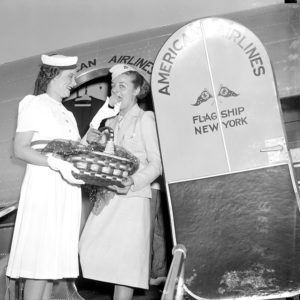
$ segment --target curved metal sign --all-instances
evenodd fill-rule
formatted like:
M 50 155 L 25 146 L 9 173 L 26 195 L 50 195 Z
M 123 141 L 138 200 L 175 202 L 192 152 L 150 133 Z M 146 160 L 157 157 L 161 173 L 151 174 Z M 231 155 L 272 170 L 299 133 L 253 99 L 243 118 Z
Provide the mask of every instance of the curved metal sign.
M 184 244 L 187 249 L 185 288 L 196 299 L 206 298 L 215 299 L 254 297 L 258 299 L 273 298 L 298 293 L 300 285 L 299 278 L 297 248 L 298 196 L 287 149 L 284 129 L 270 60 L 262 43 L 251 31 L 241 25 L 229 20 L 217 18 L 208 18 L 195 21 L 179 29 L 168 39 L 157 56 L 152 72 L 152 90 L 172 220 L 174 243 Z
M 284 137 L 271 65 L 264 47 L 255 35 L 244 27 L 236 23 L 222 19 L 210 18 L 189 24 L 177 31 L 165 44 L 157 56 L 152 75 L 152 89 L 160 135 L 166 176 L 168 183 L 193 178 L 249 169 L 277 164 L 288 159 L 283 150 L 280 155 L 264 151 L 265 147 L 279 146 L 285 147 Z

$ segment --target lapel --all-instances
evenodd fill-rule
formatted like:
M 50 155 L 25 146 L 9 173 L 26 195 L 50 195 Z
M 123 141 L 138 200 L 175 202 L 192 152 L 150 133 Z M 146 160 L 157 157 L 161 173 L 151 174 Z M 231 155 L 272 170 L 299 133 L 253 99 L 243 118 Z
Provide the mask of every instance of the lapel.
M 116 136 L 117 135 L 116 139 L 119 145 L 122 145 L 124 140 L 126 136 L 130 136 L 132 134 L 132 130 L 134 130 L 137 118 L 138 118 L 140 109 L 138 105 L 136 103 L 128 113 L 121 119 L 119 115 L 117 116 L 116 121 L 117 124 L 113 124 L 115 125 Z

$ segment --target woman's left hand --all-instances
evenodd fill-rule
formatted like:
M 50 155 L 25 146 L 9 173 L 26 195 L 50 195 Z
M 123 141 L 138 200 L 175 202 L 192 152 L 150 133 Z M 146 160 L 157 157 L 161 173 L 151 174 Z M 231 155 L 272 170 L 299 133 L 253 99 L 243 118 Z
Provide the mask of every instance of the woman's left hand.
M 122 181 L 122 185 L 123 183 L 124 187 L 119 187 L 115 185 L 109 186 L 108 188 L 112 189 L 117 192 L 115 193 L 122 194 L 127 194 L 130 188 L 134 183 L 132 178 L 130 176 L 126 178 L 125 177 Z
M 95 142 L 99 142 L 102 136 L 102 133 L 97 130 L 93 128 L 89 128 L 89 129 L 86 135 L 86 139 L 88 143 Z

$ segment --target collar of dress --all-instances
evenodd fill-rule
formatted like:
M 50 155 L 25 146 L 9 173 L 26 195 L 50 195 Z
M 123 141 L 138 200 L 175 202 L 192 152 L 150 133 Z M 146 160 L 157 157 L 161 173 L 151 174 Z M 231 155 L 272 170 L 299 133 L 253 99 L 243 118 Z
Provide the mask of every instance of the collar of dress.
M 46 98 L 44 99 L 47 99 L 51 101 L 51 103 L 55 104 L 60 107 L 62 106 L 64 107 L 62 103 L 63 102 L 60 102 L 54 99 L 49 95 L 46 93 L 43 94 L 39 96 Z

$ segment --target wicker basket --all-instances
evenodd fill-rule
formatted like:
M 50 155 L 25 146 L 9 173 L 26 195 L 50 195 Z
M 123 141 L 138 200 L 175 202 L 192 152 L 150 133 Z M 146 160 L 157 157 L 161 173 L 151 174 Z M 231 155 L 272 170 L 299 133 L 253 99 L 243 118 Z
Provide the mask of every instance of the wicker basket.
M 87 146 L 85 146 L 77 142 L 66 140 L 56 140 L 50 141 L 42 151 L 44 153 L 52 153 L 59 156 L 63 159 L 72 163 L 81 173 L 73 175 L 78 179 L 82 179 L 87 184 L 101 186 L 105 187 L 111 185 L 123 186 L 122 180 L 130 175 L 134 174 L 138 168 L 139 164 L 139 159 L 122 147 L 114 145 L 114 131 L 109 127 L 102 127 L 99 131 L 103 132 L 105 143 L 92 143 Z

